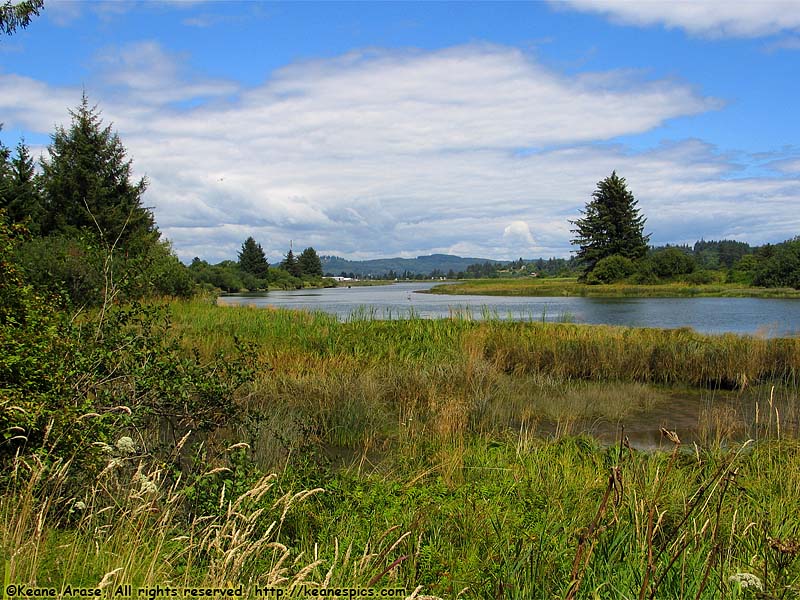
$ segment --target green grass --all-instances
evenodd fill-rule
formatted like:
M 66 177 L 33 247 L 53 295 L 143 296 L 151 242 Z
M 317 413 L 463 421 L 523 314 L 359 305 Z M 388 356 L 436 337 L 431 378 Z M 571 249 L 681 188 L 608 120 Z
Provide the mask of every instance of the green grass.
M 456 295 L 534 296 L 633 297 L 745 297 L 772 298 L 800 298 L 800 290 L 789 288 L 763 288 L 744 286 L 737 284 L 723 284 L 691 285 L 681 282 L 652 285 L 618 284 L 592 285 L 580 283 L 574 278 L 552 279 L 511 278 L 462 281 L 458 283 L 436 286 L 424 293 Z
M 10 582 L 44 585 L 113 585 L 237 586 L 289 585 L 399 587 L 442 598 L 755 598 L 729 579 L 743 572 L 759 577 L 766 598 L 800 598 L 800 523 L 800 445 L 798 441 L 800 340 L 701 335 L 691 331 L 452 319 L 375 321 L 363 313 L 342 324 L 327 314 L 216 306 L 209 302 L 171 304 L 175 335 L 202 357 L 252 348 L 259 370 L 254 381 L 239 392 L 237 425 L 176 444 L 169 460 L 153 460 L 148 452 L 162 431 L 132 431 L 140 451 L 129 456 L 110 450 L 107 469 L 85 480 L 79 489 L 65 487 L 72 464 L 43 458 L 17 459 L 0 498 L 0 543 L 10 562 Z M 656 438 L 661 450 L 635 450 L 617 442 L 621 428 L 676 429 L 682 444 Z M 611 432 L 609 444 L 585 434 L 601 428 Z M 200 467 L 178 478 L 183 464 Z

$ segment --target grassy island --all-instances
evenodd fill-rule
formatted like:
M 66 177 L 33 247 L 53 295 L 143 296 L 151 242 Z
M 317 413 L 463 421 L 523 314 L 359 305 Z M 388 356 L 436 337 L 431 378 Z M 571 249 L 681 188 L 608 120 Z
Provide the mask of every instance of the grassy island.
M 646 285 L 622 283 L 604 284 L 592 284 L 580 283 L 577 278 L 532 278 L 502 278 L 467 280 L 456 283 L 436 286 L 424 293 L 456 295 L 534 296 L 643 297 L 665 298 L 674 297 L 746 297 L 769 298 L 800 298 L 800 290 L 792 288 L 770 288 L 756 287 L 739 284 L 726 284 L 720 283 L 691 285 L 681 282 Z

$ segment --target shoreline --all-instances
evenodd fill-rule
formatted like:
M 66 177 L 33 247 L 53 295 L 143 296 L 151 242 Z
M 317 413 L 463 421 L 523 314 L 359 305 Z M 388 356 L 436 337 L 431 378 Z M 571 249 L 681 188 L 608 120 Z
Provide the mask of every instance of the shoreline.
M 682 283 L 668 283 L 652 285 L 622 284 L 607 284 L 591 285 L 577 282 L 575 278 L 563 279 L 527 279 L 510 278 L 506 279 L 479 279 L 439 285 L 418 293 L 444 295 L 475 295 L 521 297 L 572 297 L 623 298 L 695 298 L 700 297 L 786 299 L 800 299 L 800 290 L 789 288 L 759 288 L 728 284 L 691 285 Z

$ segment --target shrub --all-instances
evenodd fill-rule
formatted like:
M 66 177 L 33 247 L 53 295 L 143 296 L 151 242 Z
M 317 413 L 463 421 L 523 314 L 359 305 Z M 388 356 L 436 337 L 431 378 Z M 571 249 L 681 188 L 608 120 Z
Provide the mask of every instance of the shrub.
M 244 345 L 234 357 L 221 357 L 205 362 L 185 351 L 171 332 L 167 308 L 137 304 L 118 305 L 106 297 L 102 309 L 78 316 L 58 309 L 58 297 L 50 299 L 37 295 L 14 259 L 22 231 L 7 224 L 0 213 L 0 464 L 5 468 L 15 456 L 36 455 L 47 461 L 71 460 L 78 473 L 101 465 L 104 449 L 130 427 L 159 432 L 174 441 L 190 430 L 206 432 L 228 425 L 241 416 L 234 405 L 236 390 L 254 375 L 254 354 Z
M 696 266 L 694 259 L 688 254 L 678 248 L 671 247 L 655 252 L 650 258 L 656 275 L 662 278 L 672 277 L 691 273 L 695 270 Z
M 705 270 L 700 270 L 689 274 L 684 277 L 686 282 L 692 285 L 702 285 L 714 283 L 715 279 L 714 275 L 711 271 Z
M 593 284 L 600 283 L 612 283 L 626 278 L 635 272 L 635 265 L 629 258 L 618 255 L 614 255 L 599 260 L 592 271 L 587 275 L 587 283 Z
M 755 276 L 753 281 L 754 285 L 769 287 L 792 287 L 800 290 L 800 237 L 774 246 L 756 270 Z

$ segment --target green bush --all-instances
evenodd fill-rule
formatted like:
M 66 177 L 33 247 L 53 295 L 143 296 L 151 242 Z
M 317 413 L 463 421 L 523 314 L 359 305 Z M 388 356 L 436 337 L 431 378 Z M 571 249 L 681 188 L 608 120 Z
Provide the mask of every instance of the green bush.
M 650 258 L 656 275 L 661 278 L 667 278 L 691 273 L 696 269 L 696 264 L 693 257 L 678 248 L 670 247 L 653 253 Z
M 753 281 L 754 285 L 766 287 L 792 287 L 800 290 L 800 237 L 765 249 L 766 256 L 757 268 Z
M 604 284 L 616 282 L 626 278 L 633 274 L 636 269 L 634 263 L 629 258 L 617 255 L 613 255 L 599 260 L 592 271 L 588 275 L 586 281 L 590 284 L 604 283 Z
M 167 307 L 111 303 L 107 296 L 101 309 L 77 315 L 60 310 L 61 301 L 37 294 L 14 259 L 22 239 L 22 230 L 8 225 L 0 214 L 0 463 L 4 468 L 15 456 L 36 455 L 47 461 L 72 460 L 76 473 L 103 465 L 105 449 L 125 431 L 158 431 L 173 443 L 188 431 L 209 432 L 244 417 L 235 405 L 235 392 L 254 375 L 254 354 L 243 344 L 232 358 L 221 356 L 203 363 L 197 354 L 186 353 L 172 333 Z
M 713 272 L 706 270 L 701 270 L 690 273 L 684 277 L 685 281 L 692 285 L 704 285 L 713 283 L 715 281 L 715 277 Z

